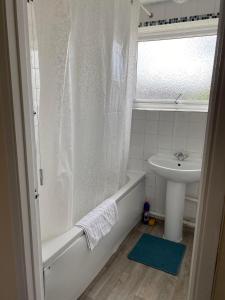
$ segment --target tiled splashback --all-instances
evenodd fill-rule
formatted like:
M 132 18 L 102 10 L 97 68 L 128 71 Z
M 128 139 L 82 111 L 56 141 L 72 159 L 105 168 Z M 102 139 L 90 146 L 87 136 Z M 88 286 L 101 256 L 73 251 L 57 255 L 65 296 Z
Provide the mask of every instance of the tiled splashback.
M 166 189 L 166 181 L 160 177 L 153 174 L 149 168 L 147 160 L 151 155 L 158 153 L 168 153 L 172 155 L 177 151 L 181 150 L 187 152 L 190 157 L 202 157 L 204 142 L 205 130 L 207 117 L 207 113 L 189 112 L 146 111 L 134 110 L 132 120 L 132 126 L 130 150 L 129 169 L 146 171 L 146 196 L 151 202 L 151 210 L 159 214 L 164 214 L 164 210 Z M 191 219 L 195 218 L 196 210 L 196 204 L 186 200 L 185 211 L 186 218 Z M 189 184 L 187 187 L 187 195 L 196 198 L 198 197 L 198 184 Z

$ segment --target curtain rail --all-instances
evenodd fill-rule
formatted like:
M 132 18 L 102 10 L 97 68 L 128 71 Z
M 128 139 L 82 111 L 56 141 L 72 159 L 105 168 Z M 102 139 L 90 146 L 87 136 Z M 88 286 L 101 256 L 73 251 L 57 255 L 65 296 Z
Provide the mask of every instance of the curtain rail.
M 140 3 L 140 6 L 143 11 L 150 17 L 148 18 L 152 18 L 153 17 L 153 13 L 146 9 L 143 4 Z
M 141 9 L 150 17 L 148 18 L 152 18 L 153 17 L 153 13 L 146 9 L 142 3 L 140 1 L 140 0 L 137 1 L 140 3 L 140 5 Z M 133 4 L 134 0 L 131 0 L 131 4 Z
M 150 17 L 148 18 L 152 18 L 153 17 L 153 13 L 146 9 L 143 4 L 140 3 L 140 6 L 143 11 Z M 27 0 L 28 4 L 30 2 L 33 2 L 33 0 Z M 133 3 L 133 0 L 131 0 L 131 3 Z

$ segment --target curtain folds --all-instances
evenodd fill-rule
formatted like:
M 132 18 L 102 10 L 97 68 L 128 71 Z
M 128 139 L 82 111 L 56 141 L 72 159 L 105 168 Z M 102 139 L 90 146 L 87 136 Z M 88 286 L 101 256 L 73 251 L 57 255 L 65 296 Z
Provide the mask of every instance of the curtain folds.
M 130 134 L 132 106 L 134 92 L 136 68 L 136 46 L 139 10 L 138 1 L 122 0 L 73 0 L 69 1 L 61 0 L 38 0 L 35 6 L 40 72 L 40 139 L 42 163 L 44 171 L 44 186 L 40 188 L 40 208 L 42 239 L 47 239 L 66 231 L 77 221 L 92 209 L 117 191 L 126 181 Z

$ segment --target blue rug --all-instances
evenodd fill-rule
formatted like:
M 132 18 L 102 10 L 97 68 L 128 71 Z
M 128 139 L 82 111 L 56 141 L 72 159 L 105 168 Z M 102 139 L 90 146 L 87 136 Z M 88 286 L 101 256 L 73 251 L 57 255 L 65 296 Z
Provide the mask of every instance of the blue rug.
M 147 234 L 143 234 L 135 246 L 132 250 L 128 255 L 128 258 L 135 261 L 143 264 L 160 270 L 173 275 L 177 275 L 179 271 L 183 257 L 185 252 L 186 246 L 180 243 L 176 243 L 168 240 L 151 235 Z

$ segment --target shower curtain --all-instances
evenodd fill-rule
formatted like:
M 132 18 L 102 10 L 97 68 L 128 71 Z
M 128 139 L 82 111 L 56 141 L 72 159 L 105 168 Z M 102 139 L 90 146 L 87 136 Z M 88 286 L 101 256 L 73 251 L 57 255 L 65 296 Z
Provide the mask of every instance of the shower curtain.
M 124 0 L 38 0 L 35 7 L 40 70 L 40 139 L 42 163 L 44 174 L 44 184 L 40 190 L 40 208 L 42 239 L 48 239 L 65 231 L 72 227 L 74 223 L 107 198 L 114 194 L 126 181 L 131 121 L 132 105 L 135 89 L 135 78 L 136 46 L 139 10 L 138 1 Z

